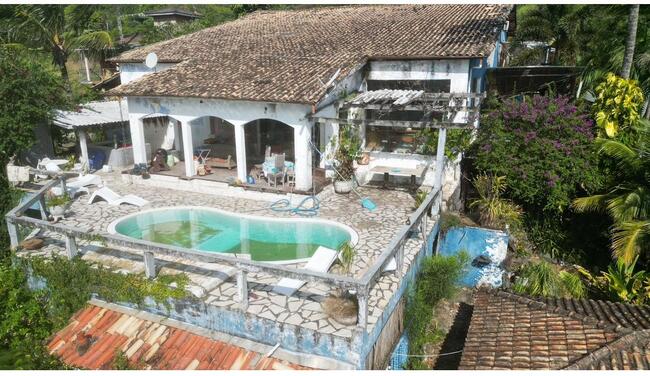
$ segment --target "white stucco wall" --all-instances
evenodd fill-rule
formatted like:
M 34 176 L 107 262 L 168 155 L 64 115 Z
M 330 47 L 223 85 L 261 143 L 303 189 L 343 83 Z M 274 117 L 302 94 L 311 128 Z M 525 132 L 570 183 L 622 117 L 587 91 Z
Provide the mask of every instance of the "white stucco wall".
M 125 84 L 129 82 L 137 79 L 147 74 L 151 73 L 165 70 L 175 65 L 171 63 L 158 63 L 156 67 L 152 69 L 147 67 L 144 63 L 119 63 L 120 76 L 120 80 L 121 84 Z
M 468 91 L 470 64 L 470 59 L 440 59 L 438 60 L 379 60 L 370 62 L 370 69 L 367 80 L 450 80 L 450 93 L 464 93 Z M 467 119 L 467 113 L 461 111 L 454 117 L 453 121 L 459 123 L 464 123 Z
M 311 106 L 302 104 L 288 104 L 245 101 L 233 101 L 210 99 L 160 97 L 128 97 L 129 116 L 135 163 L 144 163 L 147 159 L 143 149 L 146 138 L 141 126 L 143 117 L 156 114 L 161 116 L 166 115 L 182 123 L 181 128 L 186 128 L 191 135 L 188 140 L 184 138 L 184 143 L 190 142 L 194 145 L 201 145 L 203 132 L 209 132 L 209 127 L 203 123 L 207 119 L 198 119 L 203 117 L 212 116 L 224 119 L 235 126 L 235 135 L 237 148 L 238 176 L 244 182 L 248 172 L 245 165 L 238 162 L 245 160 L 244 128 L 246 124 L 258 119 L 273 119 L 284 123 L 294 128 L 294 139 L 296 182 L 296 190 L 309 190 L 312 185 L 312 155 L 310 145 L 312 124 L 308 117 L 311 112 Z
M 450 88 L 451 92 L 466 92 L 467 88 L 469 71 L 469 59 L 447 59 L 443 60 L 379 60 L 370 62 L 370 70 L 368 76 L 368 80 L 438 80 L 447 79 L 451 80 L 451 84 Z

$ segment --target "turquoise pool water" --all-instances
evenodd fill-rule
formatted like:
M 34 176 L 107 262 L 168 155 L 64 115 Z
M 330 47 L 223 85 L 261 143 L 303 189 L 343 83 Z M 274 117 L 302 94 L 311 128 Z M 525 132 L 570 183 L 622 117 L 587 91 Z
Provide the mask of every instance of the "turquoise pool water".
M 125 217 L 111 224 L 109 231 L 133 238 L 209 252 L 249 254 L 252 260 L 261 261 L 286 261 L 309 258 L 320 245 L 337 250 L 343 243 L 352 240 L 352 232 L 342 225 L 328 221 L 304 219 L 281 219 L 239 215 L 235 213 L 199 208 L 168 208 L 148 211 Z

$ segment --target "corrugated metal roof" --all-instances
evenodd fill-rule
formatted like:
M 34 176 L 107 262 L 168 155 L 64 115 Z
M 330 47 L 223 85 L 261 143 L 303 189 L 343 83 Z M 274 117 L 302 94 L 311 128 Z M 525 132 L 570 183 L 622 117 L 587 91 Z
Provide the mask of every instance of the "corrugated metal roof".
M 226 369 L 243 370 L 302 369 L 306 368 L 233 345 L 196 334 L 189 331 L 140 318 L 135 316 L 90 304 L 72 317 L 68 326 L 56 334 L 47 345 L 52 354 L 58 356 L 65 364 L 85 369 L 111 369 L 116 355 L 121 351 L 128 359 L 132 368 L 161 370 Z
M 77 110 L 69 111 L 57 111 L 53 124 L 66 129 L 73 129 L 79 127 L 96 127 L 103 126 L 118 125 L 123 122 L 128 122 L 128 109 L 126 99 L 119 101 L 101 101 L 91 102 L 81 105 Z
M 359 94 L 350 101 L 351 104 L 356 105 L 372 104 L 393 105 L 398 106 L 407 104 L 420 98 L 425 92 L 421 90 L 403 90 L 381 89 L 382 90 L 369 91 L 363 92 Z

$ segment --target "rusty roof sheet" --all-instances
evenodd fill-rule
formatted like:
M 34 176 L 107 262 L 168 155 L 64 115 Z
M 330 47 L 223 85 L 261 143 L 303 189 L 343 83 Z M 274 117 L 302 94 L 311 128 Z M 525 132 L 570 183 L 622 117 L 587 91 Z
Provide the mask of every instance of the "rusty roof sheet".
M 148 53 L 156 52 L 159 62 L 180 63 L 166 70 L 148 75 L 112 90 L 108 95 L 145 96 L 182 96 L 279 102 L 316 103 L 328 90 L 326 84 L 335 76 L 339 81 L 370 59 L 416 59 L 486 57 L 494 47 L 499 29 L 504 23 L 512 7 L 508 5 L 472 4 L 435 4 L 431 5 L 391 5 L 324 7 L 292 11 L 256 12 L 238 20 L 124 53 L 113 60 L 117 62 L 142 63 Z
M 646 329 L 650 316 L 647 308 L 617 303 L 589 300 L 545 298 L 534 298 L 503 291 L 479 290 L 475 297 L 473 314 L 459 369 L 646 369 L 650 368 L 649 335 Z
M 56 334 L 50 341 L 48 347 L 51 353 L 57 356 L 68 365 L 85 369 L 111 369 L 116 355 L 121 351 L 129 360 L 130 365 L 139 369 L 172 370 L 215 370 L 219 369 L 244 370 L 303 369 L 305 368 L 227 343 L 202 336 L 174 327 L 150 321 L 131 315 L 90 304 L 72 318 L 68 326 Z

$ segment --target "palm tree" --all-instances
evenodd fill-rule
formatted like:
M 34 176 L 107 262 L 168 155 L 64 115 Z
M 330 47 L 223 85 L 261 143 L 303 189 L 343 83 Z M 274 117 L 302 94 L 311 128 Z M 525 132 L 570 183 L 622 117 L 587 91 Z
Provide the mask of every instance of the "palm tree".
M 647 239 L 650 233 L 650 140 L 648 136 L 650 129 L 650 122 L 641 120 L 642 128 L 637 131 L 641 140 L 634 146 L 630 146 L 618 141 L 610 139 L 599 139 L 600 146 L 599 153 L 610 158 L 614 164 L 612 170 L 615 183 L 608 193 L 575 199 L 572 206 L 578 211 L 606 210 L 614 222 L 612 229 L 612 248 L 615 257 L 621 259 L 627 263 L 631 262 L 641 253 L 649 250 Z
M 79 48 L 84 48 L 96 53 L 110 48 L 113 44 L 111 34 L 105 31 L 89 30 L 82 30 L 79 22 L 70 22 L 74 17 L 74 12 L 66 12 L 66 5 L 16 5 L 14 9 L 12 32 L 12 38 L 30 47 L 39 48 L 50 52 L 54 63 L 59 69 L 64 80 L 68 81 L 68 74 L 66 64 L 72 51 Z
M 588 7 L 581 5 L 559 4 L 540 4 L 533 6 L 524 13 L 518 23 L 517 28 L 516 41 L 538 41 L 545 42 L 551 47 L 555 48 L 555 55 L 552 63 L 557 65 L 561 63 L 572 65 L 576 63 L 580 44 L 578 39 L 580 30 L 583 24 L 584 17 L 584 13 L 589 11 Z
M 639 16 L 639 12 L 640 4 L 633 4 L 629 6 L 628 25 L 628 29 L 625 48 L 625 52 L 622 70 L 621 71 L 621 76 L 626 79 L 629 79 L 633 61 L 634 53 L 636 42 L 637 27 Z

